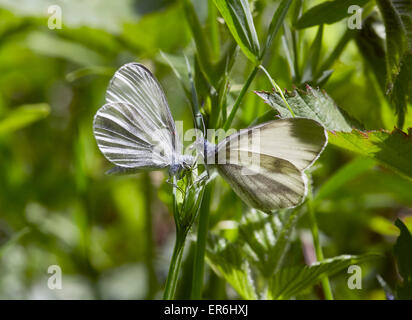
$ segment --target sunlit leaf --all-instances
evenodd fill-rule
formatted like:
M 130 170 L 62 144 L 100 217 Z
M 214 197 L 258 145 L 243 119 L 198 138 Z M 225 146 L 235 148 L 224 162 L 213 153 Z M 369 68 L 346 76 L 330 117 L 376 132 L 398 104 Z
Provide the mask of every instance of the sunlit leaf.
M 23 105 L 6 114 L 6 116 L 0 119 L 0 134 L 9 133 L 22 128 L 26 127 L 32 123 L 44 118 L 49 114 L 50 110 L 50 106 L 45 103 L 40 103 L 42 104 Z
M 329 143 L 348 150 L 370 157 L 378 161 L 397 172 L 411 179 L 412 179 L 412 140 L 411 133 L 407 134 L 396 128 L 393 132 L 386 131 L 386 130 L 362 132 L 358 130 L 354 130 L 351 132 L 337 132 L 329 134 Z
M 334 102 L 325 92 L 307 86 L 307 90 L 305 91 L 297 89 L 291 92 L 286 92 L 285 97 L 288 103 L 297 117 L 303 117 L 315 120 L 322 124 L 326 129 L 347 132 L 351 131 L 353 126 L 358 126 L 355 122 L 348 117 Z M 293 117 L 289 110 L 289 109 L 278 93 L 272 93 L 261 91 L 256 92 L 256 94 L 263 99 L 268 104 L 277 111 L 282 118 L 288 118 Z

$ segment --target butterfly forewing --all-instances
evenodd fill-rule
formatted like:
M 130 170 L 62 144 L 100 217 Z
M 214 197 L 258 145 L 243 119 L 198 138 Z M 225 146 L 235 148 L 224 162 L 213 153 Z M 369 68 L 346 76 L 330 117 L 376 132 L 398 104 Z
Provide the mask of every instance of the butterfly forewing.
M 93 126 L 94 134 L 99 148 L 107 159 L 118 166 L 126 168 L 163 168 L 171 164 L 173 151 L 172 146 L 166 142 L 162 143 L 163 136 L 153 134 L 154 130 L 150 123 L 139 114 L 135 112 L 135 108 L 131 105 L 126 103 L 109 103 L 100 108 L 95 116 Z
M 317 122 L 313 120 L 304 118 L 290 118 L 267 122 L 241 131 L 234 135 L 229 136 L 225 144 L 231 143 L 232 140 L 239 140 L 234 143 L 252 152 L 261 153 L 289 161 L 296 166 L 299 170 L 303 170 L 309 167 L 317 158 L 327 143 L 327 135 L 325 129 Z M 258 143 L 254 141 L 256 135 Z M 219 148 L 223 147 L 223 144 L 217 147 Z
M 132 105 L 135 113 L 139 115 L 141 119 L 145 119 L 153 134 L 157 134 L 175 149 L 181 153 L 181 143 L 177 136 L 174 121 L 171 114 L 164 92 L 159 83 L 150 71 L 142 65 L 137 63 L 130 63 L 121 67 L 115 74 L 111 80 L 106 92 L 106 102 L 111 103 L 122 102 Z M 155 131 L 162 131 L 158 133 Z

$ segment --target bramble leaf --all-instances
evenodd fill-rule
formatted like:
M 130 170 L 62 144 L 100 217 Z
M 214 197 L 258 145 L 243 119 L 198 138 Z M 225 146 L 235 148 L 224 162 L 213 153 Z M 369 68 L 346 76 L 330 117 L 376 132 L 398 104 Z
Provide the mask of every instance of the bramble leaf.
M 257 296 L 252 278 L 251 277 L 251 272 L 249 263 L 245 258 L 245 253 L 237 243 L 230 243 L 226 240 L 222 238 L 210 237 L 210 247 L 207 251 L 207 259 L 213 270 L 217 273 L 224 277 L 227 282 L 233 287 L 242 298 L 256 300 Z
M 377 258 L 379 256 L 375 254 L 366 254 L 359 256 L 345 255 L 339 256 L 319 262 L 315 263 L 310 266 L 300 266 L 282 269 L 273 276 L 269 282 L 268 295 L 268 299 L 288 299 L 308 289 L 319 282 L 324 276 L 331 276 L 347 268 L 351 265 L 358 264 Z
M 250 262 L 256 266 L 265 278 L 268 278 L 282 266 L 283 259 L 290 245 L 290 237 L 298 218 L 298 210 L 291 211 L 287 217 L 282 221 L 279 215 L 269 215 L 253 210 L 244 216 L 239 226 L 239 240 L 244 243 L 244 248 Z
M 360 127 L 344 113 L 325 92 L 307 86 L 307 91 L 296 89 L 291 92 L 286 92 L 285 97 L 288 103 L 297 117 L 303 117 L 315 120 L 324 126 L 328 130 L 332 130 L 350 132 L 353 126 Z M 260 91 L 255 93 L 260 97 L 268 104 L 277 111 L 282 118 L 290 118 L 292 115 L 285 103 L 279 95 L 279 94 Z
M 399 129 L 395 129 L 391 132 L 385 130 L 375 131 L 365 131 L 354 130 L 351 132 L 339 132 L 329 133 L 329 143 L 348 150 L 370 157 L 379 161 L 383 164 L 397 172 L 411 179 L 412 179 L 412 144 L 411 129 L 408 135 Z

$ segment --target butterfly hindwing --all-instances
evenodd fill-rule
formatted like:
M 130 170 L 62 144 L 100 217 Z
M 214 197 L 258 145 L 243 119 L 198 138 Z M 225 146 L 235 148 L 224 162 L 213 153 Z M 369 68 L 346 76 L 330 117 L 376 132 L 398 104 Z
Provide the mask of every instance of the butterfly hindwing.
M 260 210 L 269 213 L 277 209 L 296 206 L 302 202 L 306 194 L 306 180 L 304 174 L 291 163 L 286 160 L 260 154 L 259 164 L 248 163 L 240 161 L 232 161 L 225 164 L 218 164 L 217 169 L 219 173 L 229 184 L 241 199 L 249 206 Z
M 316 121 L 303 118 L 290 118 L 270 121 L 238 132 L 228 137 L 216 146 L 214 158 L 218 171 L 237 193 L 248 205 L 266 212 L 270 212 L 277 209 L 296 206 L 302 202 L 306 195 L 307 189 L 306 177 L 303 171 L 313 164 L 327 144 L 327 135 L 325 129 Z

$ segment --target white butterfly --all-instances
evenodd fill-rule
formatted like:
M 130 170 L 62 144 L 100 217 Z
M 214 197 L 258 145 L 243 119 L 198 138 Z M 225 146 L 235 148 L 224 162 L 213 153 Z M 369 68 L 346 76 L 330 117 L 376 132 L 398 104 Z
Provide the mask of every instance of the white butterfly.
M 150 71 L 142 65 L 135 63 L 130 63 L 121 67 L 112 78 L 106 92 L 106 104 L 98 110 L 94 118 L 93 129 L 98 146 L 105 157 L 116 166 L 110 173 L 127 173 L 142 170 L 153 170 L 168 168 L 171 176 L 175 175 L 185 169 L 189 169 L 194 164 L 195 158 L 191 156 L 182 154 L 182 145 L 175 128 L 175 124 L 170 112 L 166 98 L 160 85 Z
M 238 132 L 229 136 L 216 145 L 202 139 L 196 142 L 198 149 L 205 159 L 208 168 L 215 168 L 245 203 L 264 212 L 271 212 L 276 209 L 296 206 L 304 200 L 307 190 L 307 179 L 303 171 L 313 164 L 327 144 L 327 135 L 325 129 L 316 121 L 303 118 L 292 118 L 270 121 Z M 94 133 L 98 146 L 106 158 L 117 166 L 111 171 L 116 173 L 133 172 L 144 169 L 153 170 L 168 168 L 170 175 L 175 175 L 184 170 L 192 168 L 196 160 L 193 156 L 182 154 L 182 144 L 179 138 L 163 91 L 154 76 L 143 65 L 131 63 L 123 66 L 116 72 L 109 85 L 106 96 L 106 103 L 96 114 L 94 120 Z M 258 143 L 252 139 L 254 131 L 258 133 Z M 257 156 L 257 161 L 250 161 L 250 154 Z

